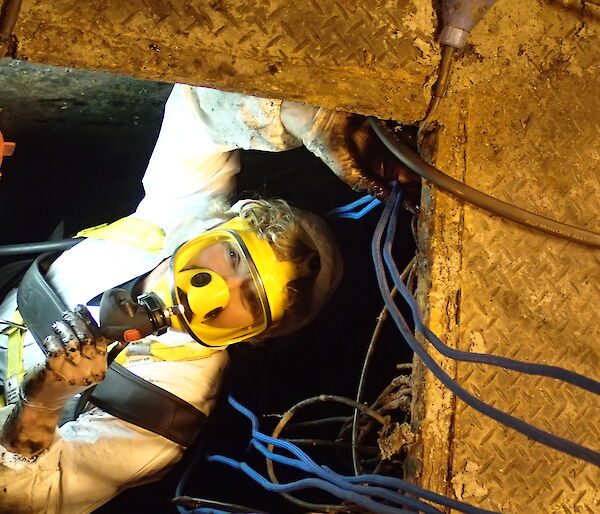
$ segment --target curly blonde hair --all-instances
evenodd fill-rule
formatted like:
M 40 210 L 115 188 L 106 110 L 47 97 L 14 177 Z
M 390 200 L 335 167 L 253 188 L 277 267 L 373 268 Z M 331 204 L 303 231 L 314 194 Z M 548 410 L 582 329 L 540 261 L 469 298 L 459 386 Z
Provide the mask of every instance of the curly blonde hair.
M 208 211 L 212 218 L 227 220 L 237 216 L 243 219 L 255 229 L 258 238 L 268 241 L 274 250 L 279 260 L 292 260 L 297 257 L 298 249 L 307 238 L 298 220 L 298 214 L 284 199 L 251 199 L 242 204 L 238 212 L 231 212 L 231 207 L 222 200 L 211 204 Z
M 282 335 L 290 332 L 301 323 L 302 319 L 310 315 L 312 299 L 312 288 L 320 269 L 319 251 L 311 246 L 309 237 L 305 232 L 300 222 L 301 212 L 292 208 L 284 199 L 254 199 L 246 202 L 241 206 L 238 213 L 231 212 L 223 203 L 214 203 L 208 212 L 215 218 L 226 220 L 239 216 L 255 229 L 258 238 L 265 240 L 269 242 L 278 260 L 299 263 L 308 261 L 309 274 L 287 283 L 287 298 L 284 317 L 274 324 L 264 333 L 253 340 L 259 340 L 276 335 Z M 289 324 L 290 329 L 286 330 Z

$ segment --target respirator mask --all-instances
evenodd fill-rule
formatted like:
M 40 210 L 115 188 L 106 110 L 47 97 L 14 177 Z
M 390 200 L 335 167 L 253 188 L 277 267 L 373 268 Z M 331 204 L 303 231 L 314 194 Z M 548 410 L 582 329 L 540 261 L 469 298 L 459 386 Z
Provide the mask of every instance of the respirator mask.
M 172 255 L 167 273 L 150 291 L 139 296 L 135 302 L 124 289 L 112 289 L 103 295 L 100 306 L 100 325 L 105 335 L 121 341 L 134 341 L 151 334 L 160 335 L 169 328 L 188 333 L 196 342 L 209 347 L 221 347 L 254 337 L 264 332 L 283 317 L 286 305 L 288 283 L 304 273 L 291 261 L 279 261 L 269 242 L 258 237 L 254 229 L 243 219 L 236 217 L 181 245 Z

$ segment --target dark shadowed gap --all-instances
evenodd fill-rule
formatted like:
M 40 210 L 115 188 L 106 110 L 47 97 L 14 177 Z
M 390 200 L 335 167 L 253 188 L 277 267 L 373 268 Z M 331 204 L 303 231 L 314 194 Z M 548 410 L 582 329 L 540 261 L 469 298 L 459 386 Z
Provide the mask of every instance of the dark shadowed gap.
M 61 220 L 65 222 L 66 234 L 129 214 L 143 194 L 140 181 L 157 136 L 164 104 L 170 88 L 169 84 L 150 83 L 129 78 L 21 64 L 8 65 L 0 65 L 0 128 L 8 140 L 18 143 L 15 155 L 4 161 L 0 193 L 1 244 L 44 240 Z M 226 390 L 260 416 L 282 412 L 304 398 L 324 393 L 354 397 L 365 351 L 383 303 L 377 289 L 368 245 L 380 211 L 379 207 L 358 221 L 334 220 L 331 225 L 340 245 L 345 263 L 345 278 L 331 302 L 314 323 L 292 336 L 270 341 L 255 349 L 240 345 L 232 349 L 233 362 L 226 382 Z M 321 214 L 361 197 L 338 180 L 321 161 L 303 148 L 279 153 L 243 152 L 237 191 L 242 198 L 250 190 L 266 197 L 282 197 L 297 206 Z M 301 511 L 281 499 L 278 494 L 265 492 L 242 473 L 200 459 L 188 483 L 186 494 L 253 506 L 275 513 Z M 245 460 L 264 473 L 264 460 L 246 449 L 250 434 L 248 422 L 222 402 L 216 411 L 205 439 L 206 451 Z M 176 512 L 167 500 L 173 495 L 180 468 L 175 470 L 164 481 L 130 490 L 95 512 L 100 513 L 137 512 Z M 411 361 L 412 355 L 408 348 L 388 323 L 383 333 L 370 368 L 366 390 L 366 401 L 373 401 L 395 375 L 395 363 Z M 415 253 L 410 229 L 410 215 L 403 214 L 399 227 L 398 262 L 401 269 Z M 313 458 L 341 472 L 349 472 L 350 453 L 324 449 L 309 450 Z M 301 414 L 298 420 L 352 414 L 348 409 L 328 403 Z M 295 437 L 334 438 L 337 428 L 296 433 Z M 264 418 L 262 428 L 268 433 L 276 422 L 271 418 Z M 322 495 L 301 496 L 315 501 L 334 501 Z

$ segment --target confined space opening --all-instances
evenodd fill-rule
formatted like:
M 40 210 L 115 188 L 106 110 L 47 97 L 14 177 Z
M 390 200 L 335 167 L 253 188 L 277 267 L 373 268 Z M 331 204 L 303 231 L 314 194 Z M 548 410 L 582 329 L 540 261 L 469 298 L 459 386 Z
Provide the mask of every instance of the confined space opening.
M 116 220 L 131 213 L 144 194 L 140 182 L 160 128 L 163 107 L 172 85 L 92 72 L 35 65 L 17 61 L 0 62 L 1 101 L 0 128 L 7 140 L 17 143 L 14 155 L 3 162 L 0 188 L 1 244 L 45 240 L 61 223 L 67 237 L 86 227 Z M 329 223 L 340 245 L 345 265 L 345 278 L 330 303 L 313 323 L 291 336 L 252 346 L 235 345 L 231 350 L 232 363 L 221 398 L 229 393 L 259 416 L 263 430 L 269 434 L 278 419 L 270 415 L 283 412 L 302 399 L 321 394 L 336 394 L 354 399 L 365 353 L 383 303 L 378 291 L 370 251 L 370 241 L 381 210 L 381 205 L 358 220 L 334 219 Z M 242 171 L 237 178 L 236 197 L 243 198 L 254 192 L 264 197 L 279 197 L 322 216 L 331 210 L 362 197 L 340 181 L 318 158 L 302 148 L 278 153 L 242 151 Z M 249 505 L 271 512 L 303 512 L 274 494 L 265 491 L 241 473 L 201 458 L 194 469 L 185 492 L 190 495 Z M 265 462 L 247 449 L 250 426 L 222 400 L 202 441 L 206 452 L 230 455 L 261 469 Z M 364 400 L 371 404 L 400 373 L 396 364 L 412 362 L 412 353 L 389 320 L 383 327 L 366 380 Z M 178 467 L 162 481 L 125 492 L 96 512 L 131 512 L 143 509 L 156 512 L 176 512 L 170 501 L 182 467 Z M 348 438 L 335 423 L 321 426 L 299 427 L 286 433 L 287 438 L 337 441 L 338 445 L 309 445 L 306 449 L 316 461 L 346 474 L 349 470 Z M 403 211 L 399 219 L 395 258 L 401 270 L 408 264 L 415 252 L 410 213 Z M 325 403 L 300 412 L 293 422 L 351 415 L 350 408 Z M 374 469 L 378 427 L 373 427 L 363 439 L 365 468 Z M 402 476 L 402 459 L 391 459 L 388 473 Z M 325 495 L 302 494 L 302 498 L 321 502 L 336 502 Z

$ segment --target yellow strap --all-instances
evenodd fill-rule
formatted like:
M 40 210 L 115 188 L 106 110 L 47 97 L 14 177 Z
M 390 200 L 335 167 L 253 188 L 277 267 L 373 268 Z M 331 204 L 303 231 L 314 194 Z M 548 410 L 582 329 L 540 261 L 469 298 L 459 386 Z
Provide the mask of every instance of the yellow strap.
M 24 373 L 23 362 L 23 346 L 25 330 L 16 327 L 9 333 L 8 342 L 7 365 L 7 378 L 17 375 L 20 379 Z M 23 320 L 18 310 L 16 310 L 12 320 L 19 324 L 23 324 Z
M 184 345 L 171 347 L 156 341 L 150 344 L 150 349 L 153 356 L 164 361 L 187 361 L 205 358 L 219 351 L 211 348 L 203 347 L 197 344 L 197 348 L 192 348 Z
M 153 360 L 158 361 L 188 361 L 200 359 L 208 357 L 216 352 L 221 351 L 197 345 L 197 348 L 193 348 L 186 345 L 172 346 L 168 346 L 157 341 L 153 341 L 149 345 L 150 353 Z M 135 360 L 138 356 L 134 354 L 130 356 L 126 350 L 119 353 L 115 360 L 123 366 L 129 359 Z M 145 342 L 131 344 L 148 344 Z M 143 356 L 139 358 L 148 358 Z
M 87 237 L 91 238 L 115 241 L 146 250 L 155 253 L 159 253 L 162 249 L 164 245 L 165 234 L 163 230 L 152 223 L 130 216 L 120 219 L 110 224 L 103 224 L 80 231 L 75 237 Z
M 23 359 L 23 348 L 25 329 L 13 326 L 2 332 L 8 335 L 7 369 L 6 379 L 16 376 L 20 382 L 24 374 Z M 13 321 L 18 324 L 23 324 L 23 320 L 18 310 L 14 312 Z M 0 395 L 0 407 L 4 407 L 6 404 L 4 395 Z

